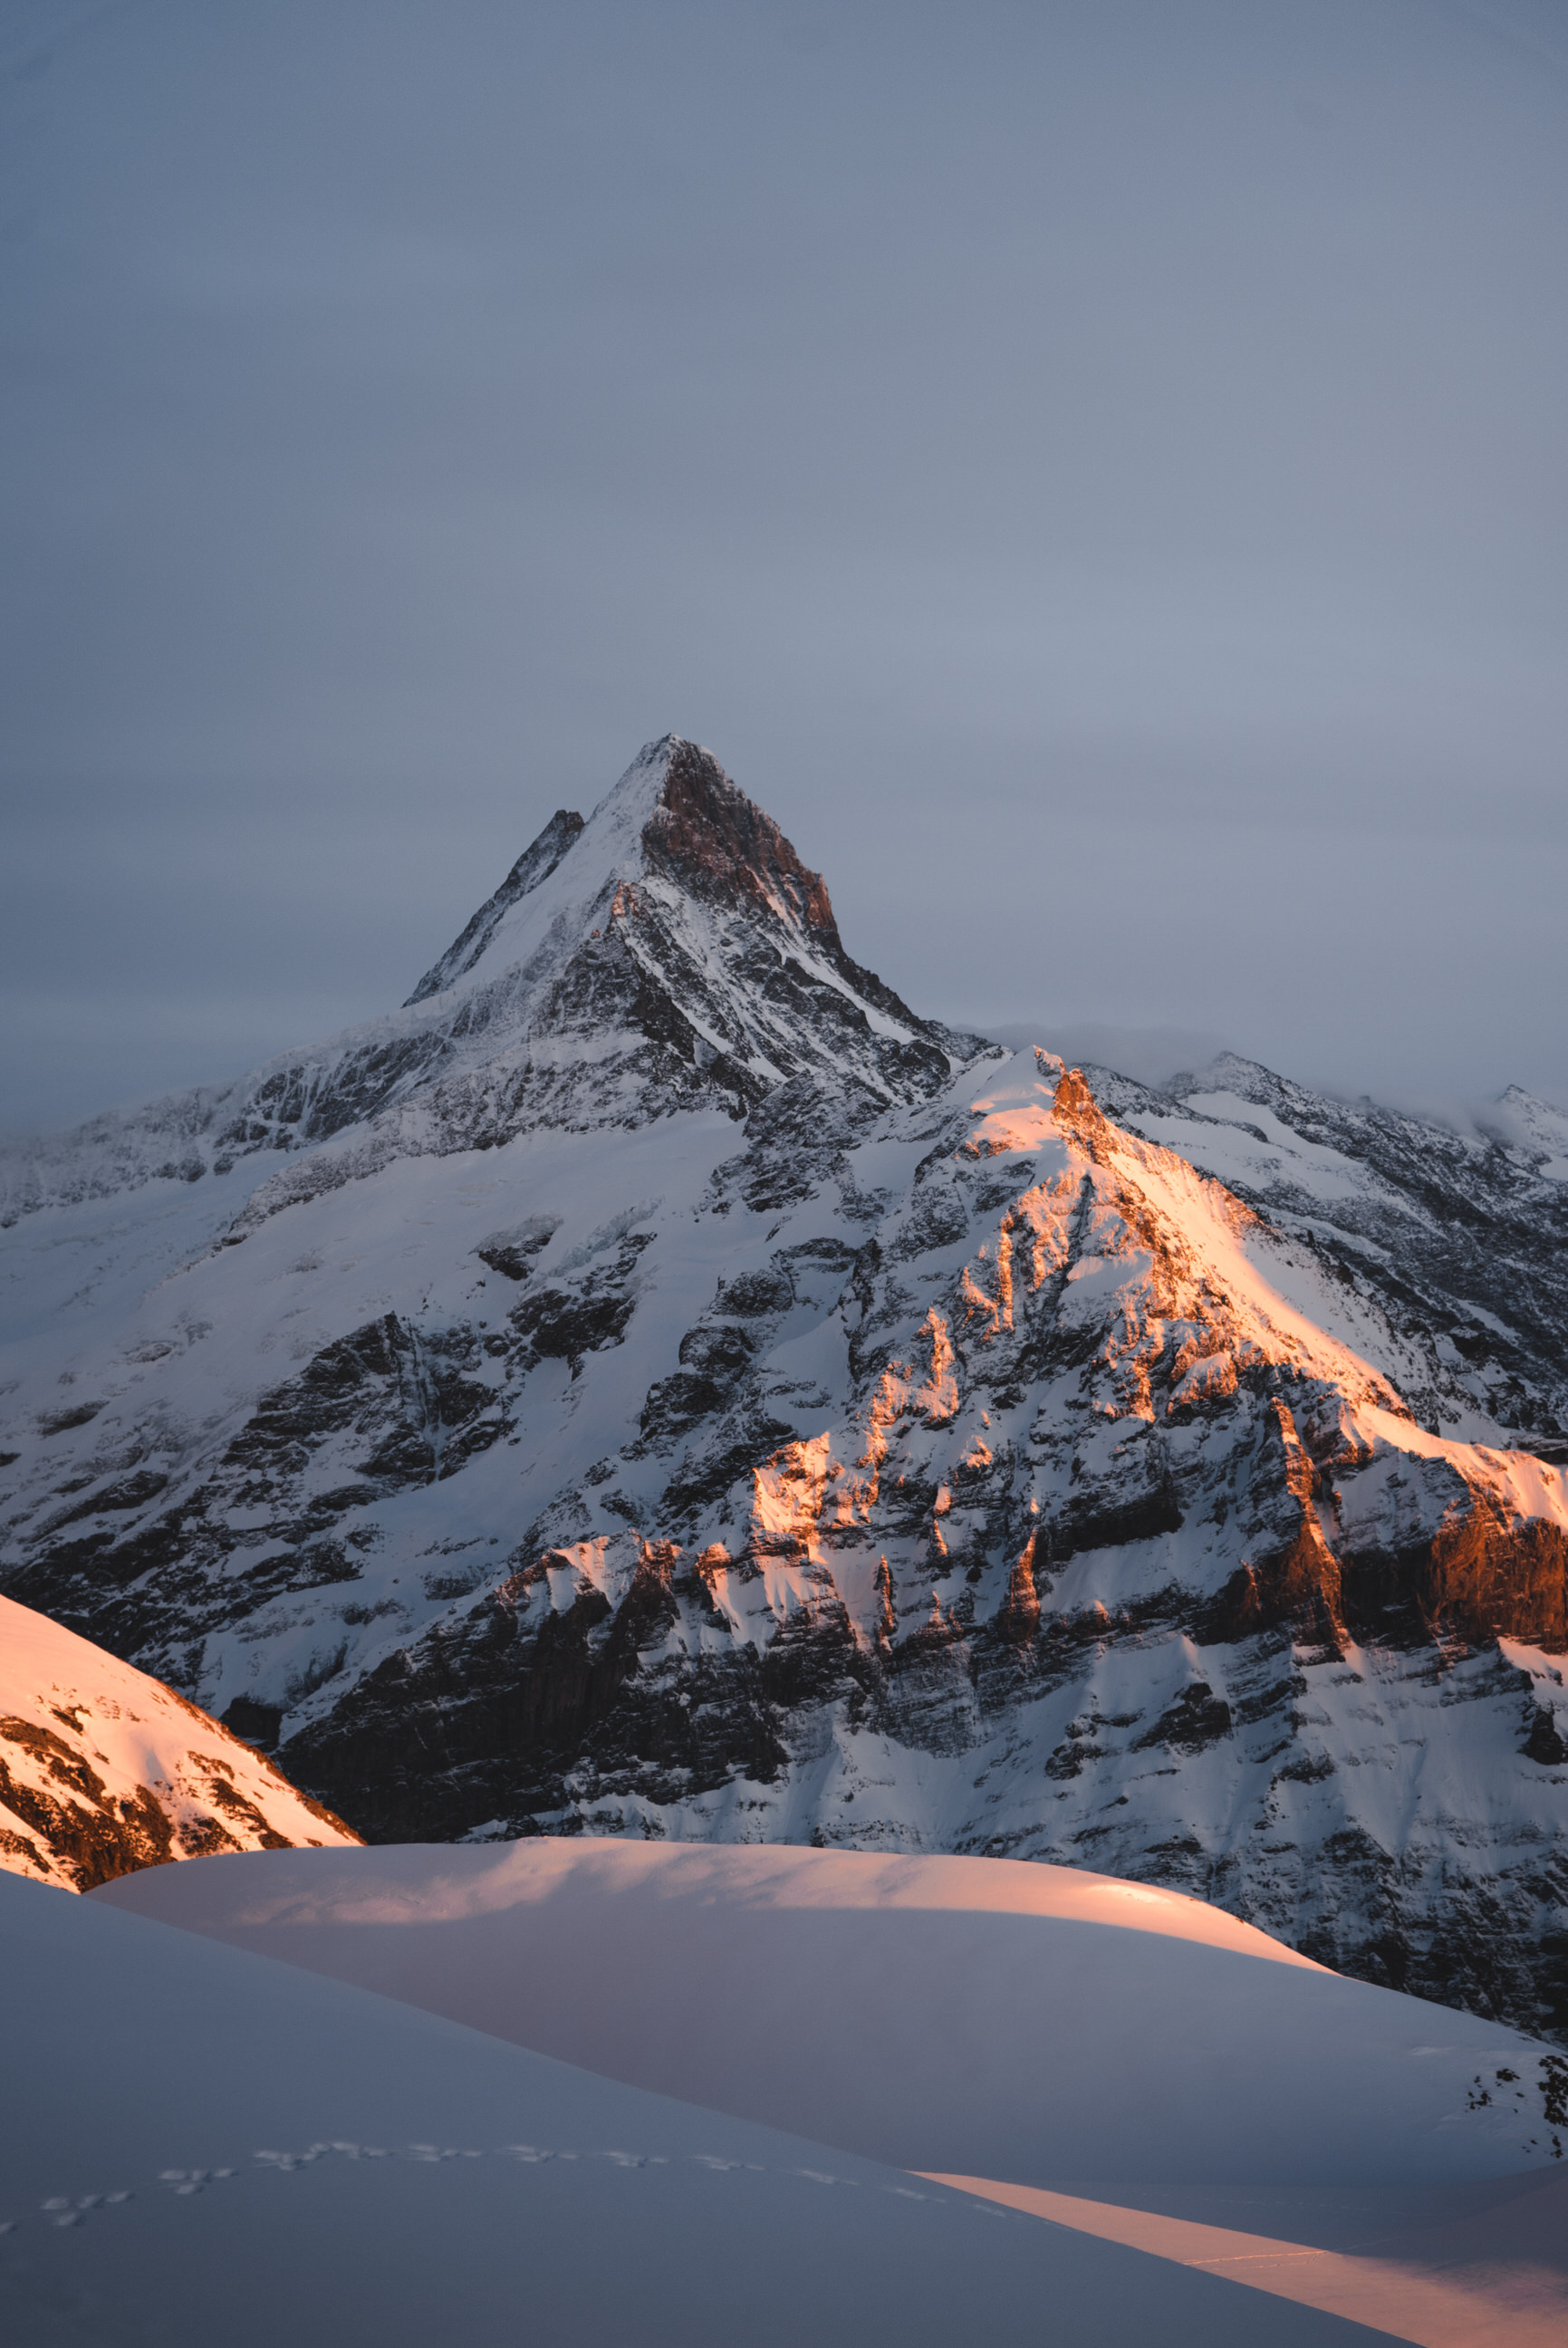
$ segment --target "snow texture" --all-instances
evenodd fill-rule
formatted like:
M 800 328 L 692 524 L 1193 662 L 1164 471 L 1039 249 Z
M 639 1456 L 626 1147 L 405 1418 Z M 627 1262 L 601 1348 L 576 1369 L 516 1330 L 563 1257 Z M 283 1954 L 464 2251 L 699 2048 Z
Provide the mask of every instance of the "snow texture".
M 799 2128 L 1031 2216 L 1432 2348 L 1558 2348 L 1568 2321 L 1568 2181 L 1554 2156 L 1568 2113 L 1568 2061 L 1491 2025 L 1332 1975 L 1221 1912 L 1170 1893 L 1082 1873 L 997 1860 L 541 1839 L 483 1852 L 442 1847 L 273 1855 L 142 1873 L 94 1898 L 397 1998 L 645 2089 L 691 2096 L 749 2122 Z M 1106 2306 L 1129 2340 L 1143 2336 L 1139 2302 L 1113 2291 Z M 843 2174 L 841 2154 L 817 2153 L 817 2171 Z M 1274 2338 L 1271 2311 L 1255 2310 L 1256 2339 Z
M 487 1851 L 424 1846 L 272 1855 L 140 1873 L 92 1895 L 104 1903 L 358 1984 L 630 2083 L 820 2137 L 903 2168 L 964 2172 L 1045 2186 L 1067 2177 L 1154 2186 L 1431 2186 L 1504 2176 L 1561 2160 L 1564 2134 L 1545 2116 L 1568 2077 L 1564 2058 L 1512 2031 L 1331 1973 L 1222 1912 L 1176 1894 L 1081 1871 L 999 1860 L 538 1838 Z

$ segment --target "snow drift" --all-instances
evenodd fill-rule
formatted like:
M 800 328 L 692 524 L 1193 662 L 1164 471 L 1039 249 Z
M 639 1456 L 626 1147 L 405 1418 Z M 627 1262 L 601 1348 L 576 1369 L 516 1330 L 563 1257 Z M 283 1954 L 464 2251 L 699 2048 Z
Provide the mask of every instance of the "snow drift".
M 1145 2185 L 1429 2185 L 1497 2177 L 1560 2160 L 1568 2139 L 1568 2060 L 1506 2029 L 1335 1975 L 1217 1910 L 1166 1891 L 1068 1869 L 996 1860 L 540 1838 L 494 1850 L 421 1847 L 276 1855 L 139 1874 L 93 1895 L 108 1904 L 370 1988 L 630 2083 L 799 2131 L 909 2169 L 965 2172 L 1042 2186 L 1068 2178 Z
M 636 2087 L 692 2096 L 748 2123 L 790 2127 L 1076 2233 L 1244 2285 L 1252 2339 L 1287 2337 L 1274 2315 L 1310 2307 L 1431 2348 L 1557 2348 L 1568 2321 L 1567 2062 L 1512 2033 L 1328 1973 L 1235 1920 L 1171 1893 L 1081 1873 L 1003 1861 L 572 1840 L 478 1850 L 424 1849 L 273 1854 L 153 1871 L 107 1888 L 93 1900 L 396 1997 Z M 1107 2274 L 1095 2316 L 1115 2339 L 1181 2337 L 1182 2309 L 1150 2311 L 1155 2287 Z M 1043 2304 L 1074 2338 L 1075 2303 L 1056 2298 L 1055 2231 L 1041 2245 Z M 897 2277 L 880 2312 L 925 2337 Z M 862 2316 L 841 2302 L 819 2336 L 858 2339 Z M 995 2301 L 978 2299 L 963 2336 L 994 2337 Z M 810 2157 L 816 2170 L 844 2175 L 842 2150 Z
M 7 1995 L 0 2013 L 7 2123 L 0 2147 L 0 2326 L 28 2348 L 79 2343 L 239 2348 L 368 2340 L 406 2348 L 456 2335 L 469 2348 L 511 2348 L 521 2334 L 568 2348 L 634 2341 L 643 2348 L 794 2348 L 804 2339 L 878 2348 L 1048 2336 L 1109 2348 L 1145 2335 L 1197 2348 L 1251 2348 L 1263 2325 L 1282 2348 L 1346 2348 L 1376 2333 L 788 2135 L 599 2077 L 367 1993 L 6 1876 L 0 1886 Z

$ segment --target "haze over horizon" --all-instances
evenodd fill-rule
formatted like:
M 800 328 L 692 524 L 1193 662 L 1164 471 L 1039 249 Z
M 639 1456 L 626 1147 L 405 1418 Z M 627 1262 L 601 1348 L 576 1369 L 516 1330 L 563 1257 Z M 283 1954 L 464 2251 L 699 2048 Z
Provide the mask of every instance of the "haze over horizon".
M 1120 1035 L 1132 1075 L 1221 1043 L 1312 1084 L 1458 1113 L 1515 1082 L 1568 1107 L 1563 466 L 1568 33 L 1545 0 L 1333 0 L 1295 16 L 1222 1 L 978 7 L 420 5 L 20 4 L 0 50 L 0 464 L 12 556 L 3 572 L 5 855 L 0 864 L 0 1132 L 63 1127 L 119 1101 L 230 1075 L 398 1004 L 558 805 L 590 810 L 645 741 L 672 727 L 706 743 L 828 880 L 847 947 L 930 1016 L 1058 1038 Z

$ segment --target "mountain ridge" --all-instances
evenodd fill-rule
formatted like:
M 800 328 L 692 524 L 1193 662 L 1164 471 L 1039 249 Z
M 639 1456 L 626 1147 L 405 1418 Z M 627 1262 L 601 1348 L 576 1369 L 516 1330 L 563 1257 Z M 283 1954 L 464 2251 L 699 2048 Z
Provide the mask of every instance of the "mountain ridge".
M 0 1869 L 73 1891 L 86 1891 L 126 1873 L 204 1855 L 300 1847 L 340 1847 L 358 1841 L 340 1819 L 290 1785 L 274 1764 L 174 1692 L 37 1614 L 0 1597 Z
M 377 1840 L 592 1831 L 989 1853 L 1086 1865 L 1199 1894 L 1338 1968 L 1545 2031 L 1568 2032 L 1568 1881 L 1558 1823 L 1568 1766 L 1563 1364 L 1550 1303 L 1532 1303 L 1532 1251 L 1555 1266 L 1567 1191 L 1549 1145 L 1429 1143 L 1418 1121 L 1346 1110 L 1238 1062 L 1163 1094 L 924 1022 L 844 952 L 824 885 L 707 754 L 673 736 L 649 746 L 579 830 L 556 816 L 397 1014 L 291 1062 L 292 1139 L 191 1181 L 141 1179 L 97 1194 L 86 1144 L 3 1236 L 28 1316 L 1 1403 L 5 1587 L 199 1697 Z

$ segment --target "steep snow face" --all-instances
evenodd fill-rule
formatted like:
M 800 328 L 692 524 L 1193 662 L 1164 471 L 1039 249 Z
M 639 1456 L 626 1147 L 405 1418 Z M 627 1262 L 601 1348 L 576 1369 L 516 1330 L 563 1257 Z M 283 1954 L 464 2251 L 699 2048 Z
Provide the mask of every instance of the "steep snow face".
M 1563 2157 L 1568 2058 L 1514 2033 L 1330 1973 L 1212 1906 L 1082 1871 L 996 1860 L 535 1838 L 492 1850 L 411 1848 L 293 1855 L 136 1879 L 98 1894 L 108 1904 L 372 1989 L 637 2085 L 820 2137 L 897 2167 L 1045 2185 L 1071 2178 L 1168 2186 L 1434 2186 L 1552 2167 Z
M 424 977 L 403 1006 L 407 1008 L 458 984 L 484 956 L 507 912 L 521 899 L 548 879 L 583 829 L 583 819 L 574 811 L 560 808 L 515 864 L 501 885 L 471 919 L 454 943 Z
M 359 1838 L 321 1806 L 297 1792 L 269 1760 L 170 1690 L 26 1608 L 0 1598 L 0 1869 L 79 1892 L 130 1870 L 213 1853 L 356 1844 Z
M 15 1339 L 0 1364 L 5 1586 L 167 1679 L 253 1738 L 377 1840 L 598 1832 L 1002 1855 L 1093 1866 L 1199 1893 L 1336 1967 L 1545 2030 L 1568 2029 L 1568 1879 L 1559 1838 L 1568 1766 L 1568 1505 L 1548 1429 L 1523 1448 L 1491 1387 L 1442 1417 L 1409 1406 L 1441 1330 L 1442 1280 L 1485 1252 L 1449 1247 L 1475 1167 L 1413 1141 L 1287 1130 L 1318 1191 L 1386 1218 L 1351 1272 L 1330 1229 L 1196 1166 L 1198 1144 L 1284 1158 L 1280 1136 L 1097 1077 L 1099 1093 L 1047 1053 L 1013 1056 L 924 1025 L 843 953 L 820 882 L 705 754 L 670 740 L 645 755 L 579 831 L 560 820 L 381 1036 L 297 1057 L 315 1113 L 376 1064 L 397 1097 L 289 1155 L 90 1198 L 94 1154 L 60 1156 L 62 1196 L 0 1233 Z M 1563 1194 L 1537 1141 L 1498 1146 L 1491 1194 L 1548 1246 Z M 388 1035 L 438 1036 L 445 1075 L 405 1082 L 376 1058 Z M 1551 1360 L 1505 1268 L 1516 1341 L 1543 1394 Z M 1461 1334 L 1478 1311 L 1457 1283 L 1444 1310 Z

